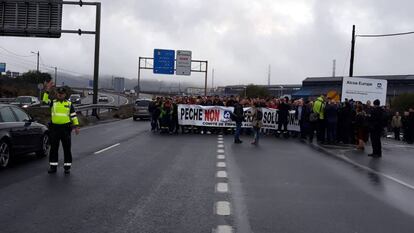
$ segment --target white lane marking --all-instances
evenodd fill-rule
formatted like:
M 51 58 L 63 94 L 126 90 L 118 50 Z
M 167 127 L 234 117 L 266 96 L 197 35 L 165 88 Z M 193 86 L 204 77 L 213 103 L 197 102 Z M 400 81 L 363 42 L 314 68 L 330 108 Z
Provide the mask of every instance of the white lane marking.
M 218 148 L 217 153 L 224 153 L 224 150 L 223 149 L 219 149 Z
M 220 144 L 216 147 L 220 148 L 224 148 L 224 145 Z
M 228 184 L 229 183 L 217 183 L 216 186 L 216 192 L 223 193 L 227 193 L 229 191 Z
M 221 160 L 225 159 L 225 155 L 219 154 L 218 156 L 217 154 L 217 159 Z
M 218 135 L 218 138 L 221 139 L 224 137 L 222 135 Z
M 225 225 L 218 225 L 218 226 L 214 231 L 213 229 L 213 233 L 234 233 L 233 228 L 231 226 Z
M 362 169 L 366 170 L 377 175 L 382 176 L 395 182 L 412 190 L 414 190 L 414 186 L 398 179 L 389 175 L 382 173 L 365 166 L 360 164 L 353 161 L 347 157 L 345 156 L 343 156 L 335 155 L 343 159 L 347 162 Z
M 106 151 L 111 149 L 120 145 L 120 143 L 116 143 L 118 144 L 115 144 L 111 146 L 104 149 L 98 151 L 93 154 L 96 154 L 94 155 L 99 154 Z
M 227 177 L 227 172 L 225 171 L 218 171 L 216 175 L 217 178 L 227 178 L 228 176 Z
M 226 216 L 230 215 L 231 213 L 230 203 L 226 201 L 221 201 L 217 202 L 215 207 L 216 213 L 217 215 Z
M 216 142 L 220 143 L 224 143 L 225 142 L 221 139 L 217 139 L 219 140 Z
M 217 167 L 221 168 L 225 168 L 226 167 L 226 163 L 224 162 L 218 162 L 217 165 Z

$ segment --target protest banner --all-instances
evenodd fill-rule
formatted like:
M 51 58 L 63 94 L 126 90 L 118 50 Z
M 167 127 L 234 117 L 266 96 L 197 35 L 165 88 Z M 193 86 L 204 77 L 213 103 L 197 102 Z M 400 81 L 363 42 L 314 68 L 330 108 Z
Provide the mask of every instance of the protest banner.
M 191 105 L 184 105 L 180 104 L 178 107 L 178 121 L 180 125 L 189 126 L 212 127 L 222 127 L 231 128 L 236 126 L 235 122 L 231 120 L 231 115 L 234 110 L 234 107 L 211 106 Z M 278 110 L 274 109 L 264 108 L 260 108 L 263 114 L 263 118 L 262 121 L 264 129 L 269 129 L 278 130 Z M 288 131 L 299 131 L 299 125 L 298 121 L 295 117 L 295 111 L 290 111 L 288 117 Z M 246 107 L 248 108 L 244 108 L 244 120 L 242 126 L 244 128 L 251 128 L 252 124 L 251 107 Z

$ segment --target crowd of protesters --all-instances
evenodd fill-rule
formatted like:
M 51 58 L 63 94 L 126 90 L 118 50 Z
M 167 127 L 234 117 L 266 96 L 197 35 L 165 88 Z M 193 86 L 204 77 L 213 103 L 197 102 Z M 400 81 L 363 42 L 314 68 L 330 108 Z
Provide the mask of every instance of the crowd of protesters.
M 289 110 L 295 110 L 295 117 L 299 120 L 300 130 L 299 135 L 302 140 L 313 141 L 316 132 L 316 142 L 326 144 L 354 144 L 359 149 L 363 150 L 369 138 L 375 148 L 380 136 L 392 131 L 396 140 L 401 140 L 400 134 L 403 133 L 403 140 L 411 144 L 414 140 L 414 109 L 410 108 L 402 114 L 398 112 L 392 113 L 388 107 L 378 107 L 382 104 L 377 100 L 373 104 L 369 101 L 365 103 L 349 100 L 342 102 L 323 96 L 310 100 L 297 99 L 293 101 L 287 97 L 281 98 L 244 98 L 236 96 L 224 97 L 217 96 L 199 97 L 178 96 L 169 98 L 158 97 L 152 101 L 148 108 L 151 115 L 151 130 L 170 134 L 185 133 L 209 134 L 214 133 L 235 133 L 235 143 L 241 143 L 239 136 L 242 132 L 255 135 L 253 145 L 258 143 L 260 133 L 264 134 L 289 137 L 297 134 L 287 131 Z M 236 129 L 192 126 L 179 126 L 178 121 L 178 104 L 185 104 L 207 106 L 223 106 L 235 108 L 232 118 L 236 123 Z M 258 109 L 262 107 L 278 110 L 278 130 L 261 129 L 261 114 Z M 241 129 L 241 124 L 244 118 L 243 107 L 252 107 L 253 129 Z M 380 151 L 376 154 L 381 155 Z

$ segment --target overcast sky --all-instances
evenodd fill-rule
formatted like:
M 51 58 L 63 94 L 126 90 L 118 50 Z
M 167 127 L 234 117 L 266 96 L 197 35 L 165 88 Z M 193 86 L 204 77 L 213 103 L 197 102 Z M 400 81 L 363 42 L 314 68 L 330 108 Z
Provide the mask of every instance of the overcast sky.
M 336 59 L 337 66 L 336 75 L 348 75 L 352 25 L 356 25 L 358 34 L 375 34 L 414 31 L 414 1 L 408 0 L 223 0 L 102 0 L 102 22 L 100 74 L 121 76 L 132 79 L 137 77 L 137 61 L 139 56 L 152 56 L 155 48 L 192 50 L 193 59 L 209 60 L 209 77 L 211 77 L 211 68 L 215 68 L 215 85 L 240 84 L 267 84 L 268 65 L 271 65 L 271 84 L 298 84 L 308 76 L 332 76 L 332 60 Z M 20 55 L 30 56 L 30 51 L 40 51 L 42 62 L 46 65 L 59 67 L 82 74 L 93 74 L 94 37 L 89 35 L 71 35 L 65 34 L 59 39 L 51 39 L 0 37 L 0 46 Z M 401 37 L 383 38 L 357 38 L 354 75 L 401 74 L 414 74 L 414 35 Z M 63 29 L 74 29 L 93 30 L 95 21 L 95 7 L 64 6 Z M 36 57 L 17 57 L 0 48 L 0 62 L 7 62 L 7 69 L 22 71 L 35 68 Z M 190 77 L 174 76 L 154 76 L 151 71 L 143 71 L 142 77 L 148 79 L 181 80 L 196 80 L 199 85 L 203 85 L 203 75 L 197 74 Z

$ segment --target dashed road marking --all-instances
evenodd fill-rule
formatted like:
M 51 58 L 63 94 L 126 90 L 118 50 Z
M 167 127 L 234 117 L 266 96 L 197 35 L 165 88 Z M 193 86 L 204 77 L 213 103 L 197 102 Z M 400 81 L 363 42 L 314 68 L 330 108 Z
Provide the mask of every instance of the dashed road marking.
M 227 178 L 228 176 L 226 171 L 218 171 L 216 175 L 217 178 Z
M 226 159 L 225 158 L 225 155 L 219 154 L 218 156 L 217 154 L 217 159 L 222 160 Z
M 115 144 L 111 146 L 104 149 L 98 151 L 93 154 L 96 154 L 94 155 L 99 154 L 106 151 L 111 149 L 120 145 L 120 143 L 116 143 L 118 144 Z
M 217 153 L 223 153 L 226 152 L 222 149 L 219 149 L 218 148 Z
M 217 183 L 216 188 L 216 192 L 221 193 L 225 193 L 229 192 L 228 183 Z
M 219 225 L 214 231 L 213 229 L 213 233 L 232 233 L 234 232 L 232 227 L 227 225 Z
M 220 144 L 216 147 L 220 148 L 224 148 L 224 145 Z
M 217 165 L 217 167 L 221 168 L 225 168 L 226 167 L 226 163 L 224 162 L 218 162 Z
M 231 214 L 231 210 L 230 203 L 226 201 L 219 201 L 218 203 L 217 201 L 215 208 L 217 216 L 218 215 L 223 216 L 227 216 Z

